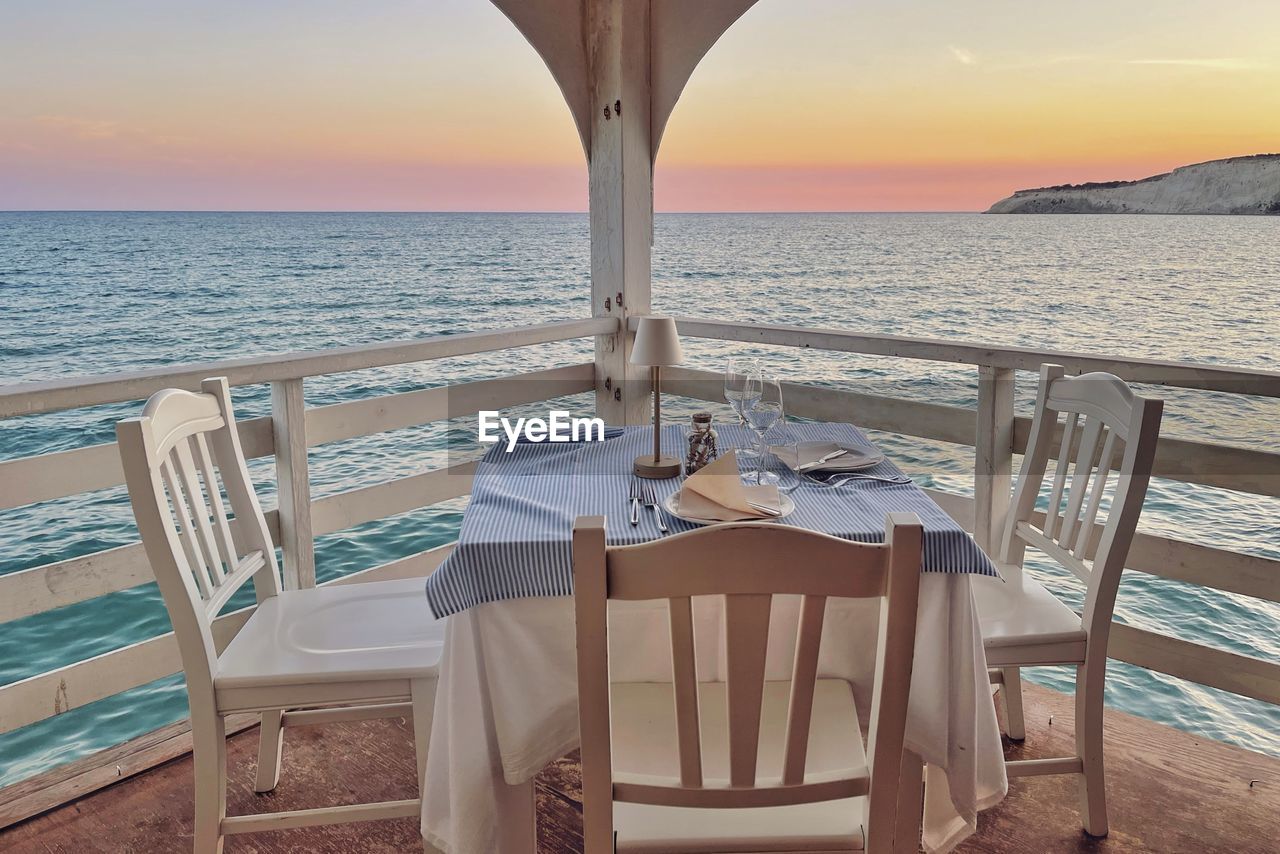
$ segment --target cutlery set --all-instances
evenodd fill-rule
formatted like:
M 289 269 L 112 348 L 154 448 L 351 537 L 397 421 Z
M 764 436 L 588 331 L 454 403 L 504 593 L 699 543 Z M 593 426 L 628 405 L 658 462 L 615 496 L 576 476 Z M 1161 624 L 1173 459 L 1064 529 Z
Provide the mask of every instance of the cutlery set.
M 630 523 L 633 527 L 639 524 L 639 509 L 641 504 L 652 510 L 659 529 L 662 533 L 669 533 L 669 529 L 664 520 L 658 505 L 654 486 L 648 483 L 644 483 L 638 478 L 633 478 L 628 497 L 631 503 L 631 510 Z

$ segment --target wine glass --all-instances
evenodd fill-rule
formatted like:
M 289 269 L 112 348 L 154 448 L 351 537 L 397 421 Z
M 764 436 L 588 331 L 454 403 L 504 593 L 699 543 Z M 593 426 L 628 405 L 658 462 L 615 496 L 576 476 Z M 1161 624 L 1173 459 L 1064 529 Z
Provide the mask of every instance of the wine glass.
M 746 412 L 747 421 L 756 436 L 760 461 L 754 475 L 754 479 L 757 484 L 778 483 L 779 478 L 776 472 L 768 471 L 764 461 L 769 452 L 765 436 L 784 416 L 781 382 L 776 376 L 761 376 L 760 381 L 760 394 Z
M 785 417 L 775 425 L 769 436 L 769 456 L 762 461 L 761 468 L 771 472 L 776 472 L 778 477 L 777 485 L 780 493 L 789 494 L 801 485 L 801 478 L 798 470 L 800 445 L 802 441 L 799 431 Z
M 724 377 L 724 395 L 726 400 L 738 415 L 740 425 L 747 425 L 747 413 L 759 398 L 761 393 L 759 363 L 751 359 L 735 358 L 729 360 Z M 738 457 L 753 458 L 759 454 L 754 447 L 742 447 L 736 449 Z

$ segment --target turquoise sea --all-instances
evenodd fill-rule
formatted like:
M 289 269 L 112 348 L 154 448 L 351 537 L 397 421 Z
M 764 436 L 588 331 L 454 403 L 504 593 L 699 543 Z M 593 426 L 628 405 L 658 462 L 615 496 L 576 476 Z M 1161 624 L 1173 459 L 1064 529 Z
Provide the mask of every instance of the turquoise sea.
M 469 331 L 589 315 L 588 229 L 585 215 L 437 214 L 0 213 L 0 384 Z M 791 214 L 785 215 L 658 215 L 655 234 L 653 306 L 669 313 L 1224 364 L 1280 370 L 1280 220 L 1273 218 Z M 0 685 L 164 633 L 169 622 L 153 584 L 0 626 Z M 186 713 L 181 677 L 171 677 L 0 737 L 0 786 L 179 719 Z M 1118 618 L 1131 624 L 1274 661 L 1280 659 L 1280 606 L 1128 572 L 1119 594 Z M 965 366 L 687 340 L 689 364 L 717 370 L 729 354 L 753 352 L 788 379 L 966 406 L 976 399 L 976 369 Z M 1280 757 L 1280 709 L 1113 662 L 1107 687 L 1111 706 Z M 136 540 L 122 487 L 0 513 L 0 575 Z M 1149 493 L 1142 529 L 1280 559 L 1280 500 L 1157 480 Z M 589 340 L 308 380 L 307 403 L 318 405 L 591 359 Z M 439 466 L 466 424 L 446 422 L 314 448 L 309 458 L 316 497 Z M 317 539 L 317 563 L 322 580 L 447 542 L 455 536 L 464 503 L 459 500 Z M 1161 389 L 1167 400 L 1164 434 L 1276 450 L 1280 401 Z M 0 421 L 0 460 L 112 440 L 114 423 L 140 407 L 133 403 Z M 926 485 L 971 492 L 972 449 L 888 435 L 876 436 L 901 467 Z M 1031 569 L 1073 604 L 1082 598 L 1073 578 L 1038 562 Z M 268 389 L 250 386 L 234 392 L 241 415 L 266 414 Z M 271 464 L 261 460 L 252 467 L 266 506 L 273 506 Z M 1071 685 L 1066 671 L 1042 670 L 1028 677 L 1062 689 Z M 1019 408 L 1029 410 L 1034 379 L 1020 377 Z

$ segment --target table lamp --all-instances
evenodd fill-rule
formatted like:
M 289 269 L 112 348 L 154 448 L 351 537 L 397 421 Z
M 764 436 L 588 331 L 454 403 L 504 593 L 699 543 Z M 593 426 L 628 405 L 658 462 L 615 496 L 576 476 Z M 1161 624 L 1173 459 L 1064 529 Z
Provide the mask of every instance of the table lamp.
M 662 479 L 678 476 L 682 467 L 678 459 L 661 455 L 660 367 L 678 365 L 683 360 L 683 356 L 674 318 L 661 316 L 641 316 L 630 358 L 630 364 L 650 366 L 653 395 L 653 453 L 640 455 L 634 462 L 634 474 L 640 477 L 652 479 Z

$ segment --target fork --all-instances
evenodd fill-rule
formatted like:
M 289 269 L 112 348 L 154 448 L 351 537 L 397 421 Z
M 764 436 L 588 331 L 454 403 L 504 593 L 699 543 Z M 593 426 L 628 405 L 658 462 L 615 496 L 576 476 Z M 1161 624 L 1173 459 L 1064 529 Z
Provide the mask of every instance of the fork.
M 851 481 L 858 480 L 898 485 L 905 485 L 913 482 L 911 478 L 904 475 L 898 476 L 881 476 L 862 474 L 851 474 L 840 476 L 836 476 L 824 481 L 807 474 L 802 474 L 805 480 L 815 485 L 834 488 L 842 486 Z
M 657 505 L 656 491 L 653 485 L 645 485 L 643 488 L 643 498 L 645 506 L 652 509 L 659 529 L 663 533 L 668 533 L 669 530 L 662 517 L 662 514 Z
M 641 486 L 638 479 L 633 478 L 628 496 L 628 499 L 631 503 L 631 512 L 629 521 L 632 526 L 638 526 L 639 507 L 641 499 Z

